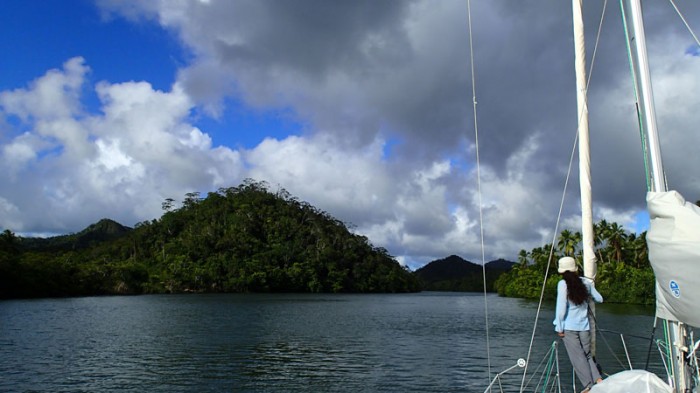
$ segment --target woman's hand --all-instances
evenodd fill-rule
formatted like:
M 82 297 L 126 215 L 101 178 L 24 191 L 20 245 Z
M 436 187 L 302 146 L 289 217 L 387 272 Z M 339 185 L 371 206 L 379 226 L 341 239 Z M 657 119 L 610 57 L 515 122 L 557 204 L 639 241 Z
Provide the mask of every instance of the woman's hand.
M 557 332 L 557 333 L 559 337 L 563 337 L 565 336 L 564 332 Z

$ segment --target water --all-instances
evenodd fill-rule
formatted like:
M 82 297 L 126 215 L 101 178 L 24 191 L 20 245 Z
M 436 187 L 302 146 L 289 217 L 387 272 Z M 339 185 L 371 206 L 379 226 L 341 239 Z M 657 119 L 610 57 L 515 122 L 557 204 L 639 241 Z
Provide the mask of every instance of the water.
M 7 392 L 348 392 L 483 392 L 489 381 L 483 294 L 429 293 L 389 295 L 304 295 L 300 294 L 250 295 L 162 295 L 127 297 L 100 297 L 6 301 L 0 302 L 0 392 Z M 514 365 L 517 357 L 526 357 L 537 303 L 488 295 L 492 371 L 497 372 Z M 653 320 L 651 309 L 605 305 L 598 305 L 598 318 L 602 326 L 648 337 Z M 533 370 L 556 336 L 552 330 L 553 305 L 548 304 L 543 307 L 531 363 Z M 645 354 L 648 343 L 627 342 L 634 352 Z M 599 358 L 611 370 L 618 367 L 599 350 Z M 570 367 L 562 346 L 560 365 Z M 505 385 L 519 383 L 520 377 L 505 381 Z M 611 336 L 610 341 L 620 351 L 621 345 Z

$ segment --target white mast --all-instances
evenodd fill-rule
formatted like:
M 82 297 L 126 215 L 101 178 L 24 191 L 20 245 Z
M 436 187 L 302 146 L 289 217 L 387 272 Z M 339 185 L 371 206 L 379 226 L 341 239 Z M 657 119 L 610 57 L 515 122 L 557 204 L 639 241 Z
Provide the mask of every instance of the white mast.
M 651 191 L 662 192 L 668 191 L 664 173 L 658 136 L 651 81 L 648 62 L 641 4 L 640 0 L 625 0 L 625 12 L 629 17 L 631 28 L 627 31 L 632 53 L 631 57 L 635 74 L 635 81 L 638 93 L 638 108 L 640 112 L 641 125 L 647 141 L 649 149 L 648 153 L 651 166 Z M 675 392 L 686 392 L 690 387 L 690 375 L 686 370 L 684 356 L 687 349 L 685 345 L 686 329 L 684 324 L 676 321 L 664 321 L 666 325 L 666 338 L 670 353 L 670 368 L 672 380 L 671 382 Z
M 658 135 L 654 102 L 646 45 L 642 9 L 640 0 L 626 0 L 626 11 L 630 19 L 629 40 L 632 52 L 632 58 L 635 75 L 635 81 L 638 91 L 638 103 L 642 126 L 648 143 L 652 180 L 652 191 L 663 192 L 667 191 Z
M 594 246 L 590 160 L 589 126 L 588 119 L 587 92 L 586 59 L 584 28 L 582 10 L 582 0 L 572 0 L 574 42 L 575 40 L 575 65 L 577 96 L 578 130 L 579 178 L 581 204 L 583 264 L 583 272 L 585 277 L 595 280 L 597 270 Z M 595 318 L 591 318 L 591 352 L 595 357 L 596 351 Z M 588 301 L 591 311 L 595 316 L 595 305 L 593 301 Z
M 596 259 L 594 249 L 594 243 L 592 209 L 590 156 L 587 97 L 586 56 L 584 37 L 584 29 L 582 11 L 582 0 L 572 0 L 574 37 L 575 41 L 575 62 L 578 114 L 578 140 L 580 196 L 581 200 L 583 257 L 583 264 L 584 276 L 594 280 L 596 276 Z

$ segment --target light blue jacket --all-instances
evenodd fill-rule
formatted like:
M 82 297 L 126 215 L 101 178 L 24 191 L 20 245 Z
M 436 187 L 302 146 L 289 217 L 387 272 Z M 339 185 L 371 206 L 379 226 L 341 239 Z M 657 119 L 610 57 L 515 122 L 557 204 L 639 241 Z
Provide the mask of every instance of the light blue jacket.
M 565 330 L 582 331 L 590 330 L 588 315 L 588 301 L 578 305 L 573 304 L 568 298 L 568 292 L 566 283 L 563 279 L 558 282 L 557 291 L 557 297 L 555 317 L 553 323 L 555 327 L 555 331 L 560 333 Z M 587 278 L 580 278 L 595 302 L 602 303 L 603 299 L 599 292 L 595 288 L 593 281 Z

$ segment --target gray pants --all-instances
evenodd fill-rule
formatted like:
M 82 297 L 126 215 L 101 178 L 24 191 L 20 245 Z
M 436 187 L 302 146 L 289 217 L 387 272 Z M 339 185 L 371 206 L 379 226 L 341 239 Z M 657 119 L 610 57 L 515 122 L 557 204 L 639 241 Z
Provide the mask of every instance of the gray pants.
M 584 388 L 591 386 L 597 380 L 601 377 L 597 367 L 593 360 L 590 352 L 591 342 L 591 338 L 590 331 L 577 331 L 565 330 L 565 334 L 563 340 L 565 346 L 570 360 L 577 375 Z

